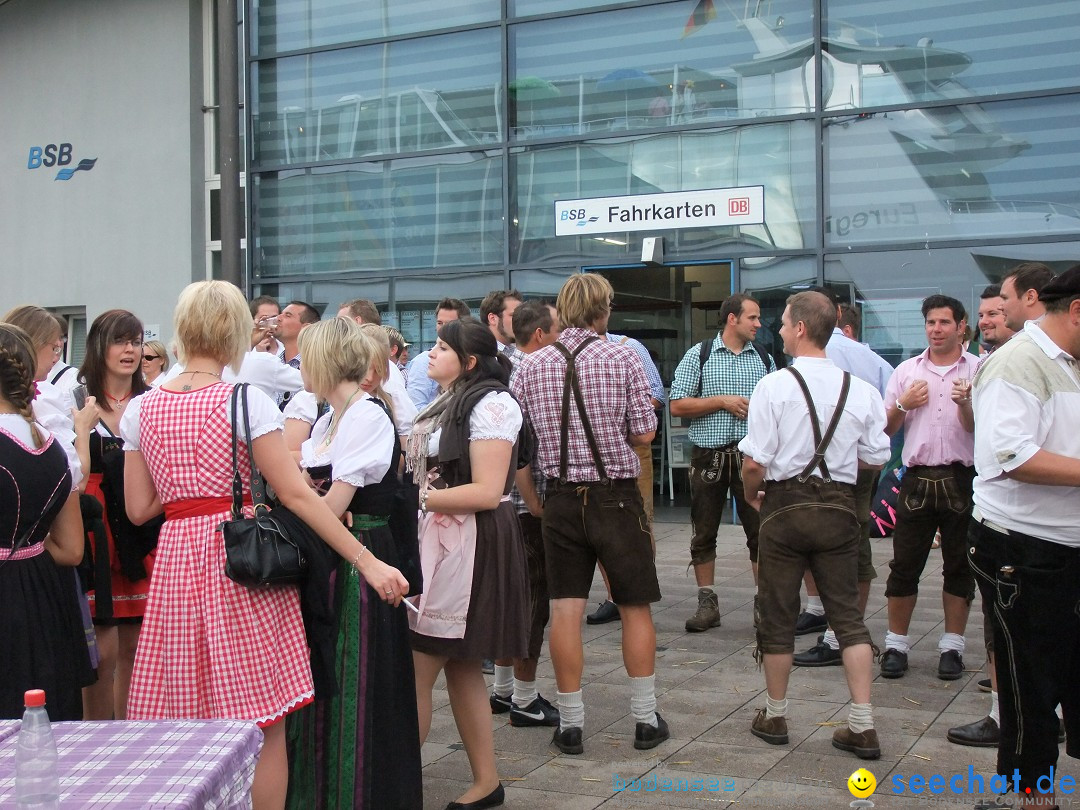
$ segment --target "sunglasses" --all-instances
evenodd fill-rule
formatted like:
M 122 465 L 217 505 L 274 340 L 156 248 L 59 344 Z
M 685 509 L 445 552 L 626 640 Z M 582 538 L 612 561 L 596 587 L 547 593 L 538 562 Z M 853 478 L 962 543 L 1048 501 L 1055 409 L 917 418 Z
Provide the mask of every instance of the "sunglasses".
M 142 359 L 145 360 L 153 360 L 160 359 L 160 356 L 148 354 L 144 354 Z

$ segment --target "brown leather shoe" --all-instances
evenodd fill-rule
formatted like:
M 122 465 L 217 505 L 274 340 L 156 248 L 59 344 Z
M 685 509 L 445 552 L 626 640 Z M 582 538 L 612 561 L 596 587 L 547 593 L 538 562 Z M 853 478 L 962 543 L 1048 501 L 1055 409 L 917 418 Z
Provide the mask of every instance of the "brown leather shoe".
M 872 728 L 863 732 L 855 733 L 845 726 L 837 729 L 834 733 L 832 743 L 835 748 L 853 753 L 861 759 L 879 759 L 881 754 L 880 747 L 876 730 Z
M 759 709 L 753 721 L 751 728 L 752 734 L 772 745 L 786 745 L 789 741 L 788 730 L 785 717 L 781 716 L 772 718 L 766 718 L 766 709 Z

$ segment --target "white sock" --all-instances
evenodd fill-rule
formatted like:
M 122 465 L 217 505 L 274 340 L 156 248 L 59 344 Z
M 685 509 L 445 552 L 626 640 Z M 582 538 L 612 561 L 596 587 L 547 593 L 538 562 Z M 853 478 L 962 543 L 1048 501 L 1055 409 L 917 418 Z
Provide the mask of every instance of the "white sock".
M 816 616 L 825 616 L 825 611 L 820 596 L 808 596 L 805 612 L 809 613 Z
M 496 665 L 494 668 L 494 693 L 499 696 L 505 698 L 510 696 L 514 689 L 514 670 L 513 666 L 502 666 Z
M 513 703 L 520 708 L 525 708 L 537 699 L 537 692 L 535 680 L 529 681 L 520 680 L 515 678 L 513 681 Z
M 991 707 L 989 715 L 1000 727 L 1000 722 L 999 701 L 998 692 L 992 690 L 991 695 Z
M 579 689 L 578 691 L 570 693 L 557 692 L 557 699 L 560 716 L 560 731 L 573 727 L 583 728 L 585 714 L 582 693 Z
M 774 717 L 785 717 L 789 701 L 785 698 L 775 700 L 767 695 L 766 715 L 766 719 L 770 719 Z
M 871 703 L 863 704 L 852 703 L 849 710 L 848 726 L 851 731 L 855 733 L 860 733 L 871 729 L 874 727 Z
M 947 632 L 942 634 L 940 639 L 938 649 L 939 653 L 943 653 L 947 651 L 955 651 L 963 655 L 965 648 L 965 640 L 963 635 Z
M 640 677 L 630 677 L 631 691 L 631 711 L 636 722 L 657 726 L 656 716 L 655 675 Z
M 834 632 L 830 626 L 823 635 L 823 639 L 822 642 L 834 650 L 839 650 L 839 644 Z
M 909 635 L 902 635 L 887 631 L 885 645 L 887 650 L 892 649 L 902 653 L 907 654 L 910 649 Z

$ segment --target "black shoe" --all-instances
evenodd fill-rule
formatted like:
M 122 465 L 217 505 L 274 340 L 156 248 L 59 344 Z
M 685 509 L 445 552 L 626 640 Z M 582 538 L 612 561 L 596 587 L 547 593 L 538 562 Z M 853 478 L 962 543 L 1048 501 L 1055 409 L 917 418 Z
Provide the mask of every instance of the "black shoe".
M 494 791 L 482 798 L 468 803 L 451 802 L 446 806 L 446 810 L 483 810 L 483 808 L 488 808 L 502 805 L 505 800 L 505 793 L 501 782 Z
M 513 704 L 510 710 L 510 725 L 516 727 L 559 726 L 559 711 L 539 694 L 535 700 L 523 708 Z
M 954 650 L 948 650 L 941 653 L 939 660 L 938 675 L 938 679 L 950 681 L 960 679 L 964 672 L 963 660 L 961 654 Z
M 652 749 L 670 738 L 668 723 L 656 712 L 657 725 L 655 727 L 647 723 L 638 722 L 636 725 L 634 745 L 635 749 L 643 750 Z
M 902 677 L 908 668 L 908 655 L 895 649 L 887 649 L 881 660 L 880 671 L 881 676 L 888 679 L 893 679 Z
M 977 682 L 978 690 L 982 692 L 988 693 L 992 692 L 992 686 L 990 677 L 989 678 L 981 679 Z
M 564 730 L 560 728 L 556 728 L 553 737 L 552 742 L 562 753 L 566 754 L 575 755 L 583 753 L 582 734 L 582 729 L 579 727 L 570 727 Z
M 824 632 L 828 627 L 828 622 L 826 616 L 820 616 L 804 611 L 798 615 L 795 631 L 795 635 L 798 636 Z
M 511 697 L 503 697 L 494 692 L 490 696 L 489 701 L 492 713 L 495 714 L 500 714 L 512 711 L 513 705 Z
M 620 620 L 621 618 L 616 604 L 610 600 L 606 600 L 601 603 L 595 612 L 587 615 L 586 620 L 588 625 L 598 625 Z
M 793 660 L 794 665 L 810 667 L 838 666 L 842 665 L 842 655 L 839 649 L 835 650 L 823 641 L 823 636 L 819 636 L 817 644 L 806 651 L 794 655 Z
M 1000 729 L 998 724 L 992 717 L 988 716 L 977 721 L 961 726 L 952 728 L 947 731 L 947 739 L 954 744 L 973 747 L 997 747 L 1000 739 Z
M 482 670 L 483 674 L 490 675 L 494 675 L 494 669 L 495 665 L 493 660 L 489 659 L 483 659 L 482 664 Z

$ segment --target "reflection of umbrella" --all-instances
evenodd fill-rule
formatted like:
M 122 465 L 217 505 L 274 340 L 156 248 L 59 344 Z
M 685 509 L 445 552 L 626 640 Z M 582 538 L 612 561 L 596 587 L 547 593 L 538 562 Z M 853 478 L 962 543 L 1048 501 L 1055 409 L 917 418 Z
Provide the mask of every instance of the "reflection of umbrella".
M 644 90 L 655 91 L 662 86 L 660 82 L 652 76 L 638 69 L 630 68 L 623 68 L 613 71 L 597 81 L 596 86 L 598 90 L 612 92 L 622 92 L 624 96 L 624 115 L 628 117 L 628 97 L 630 93 Z
M 529 109 L 529 123 L 532 124 L 533 118 L 533 105 L 537 102 L 548 100 L 559 97 L 562 93 L 554 84 L 547 80 L 534 76 L 524 76 L 511 81 L 508 86 L 510 95 L 519 113 L 522 107 L 527 105 Z

